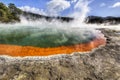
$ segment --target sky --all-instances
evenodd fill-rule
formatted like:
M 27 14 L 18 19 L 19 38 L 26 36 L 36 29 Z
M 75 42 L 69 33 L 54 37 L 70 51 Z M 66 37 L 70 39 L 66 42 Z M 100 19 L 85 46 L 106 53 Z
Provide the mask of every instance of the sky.
M 109 16 L 120 16 L 120 0 L 0 0 L 0 2 L 2 2 L 6 4 L 7 6 L 10 3 L 14 3 L 16 6 L 23 10 L 32 12 L 41 14 L 46 15 L 52 15 L 67 16 L 72 15 L 70 14 L 75 13 L 75 11 L 80 11 L 78 12 L 82 11 L 82 14 L 87 14 L 87 16 L 89 15 L 100 16 L 104 17 Z M 79 8 L 81 9 L 78 9 Z

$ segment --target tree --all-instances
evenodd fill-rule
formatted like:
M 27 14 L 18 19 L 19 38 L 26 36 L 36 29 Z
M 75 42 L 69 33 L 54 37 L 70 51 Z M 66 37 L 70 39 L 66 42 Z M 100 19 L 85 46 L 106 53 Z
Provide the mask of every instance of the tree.
M 8 9 L 4 4 L 0 2 L 0 9 L 5 10 L 3 11 L 8 11 Z
M 7 15 L 9 14 L 9 9 L 2 3 L 0 3 L 0 21 L 3 22 L 7 22 L 9 20 Z
M 4 4 L 0 2 L 0 22 L 6 22 L 4 23 L 13 22 L 20 21 L 19 15 L 22 14 L 22 11 L 13 4 L 11 2 L 8 7 Z
M 22 12 L 19 8 L 18 8 L 12 3 L 10 3 L 8 7 L 10 11 L 10 13 L 13 15 L 8 17 L 13 17 L 15 20 L 20 21 L 19 16 Z
M 23 12 L 12 3 L 10 3 L 8 7 L 11 13 L 14 13 L 14 15 L 18 15 L 22 13 Z

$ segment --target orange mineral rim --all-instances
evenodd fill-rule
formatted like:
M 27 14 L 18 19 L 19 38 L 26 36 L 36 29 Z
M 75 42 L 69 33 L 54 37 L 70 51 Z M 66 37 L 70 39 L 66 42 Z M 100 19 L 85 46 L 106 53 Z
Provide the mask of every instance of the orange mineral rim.
M 0 44 L 0 55 L 7 55 L 15 57 L 21 56 L 19 57 L 32 56 L 46 56 L 60 54 L 71 54 L 73 52 L 86 52 L 90 51 L 95 48 L 96 48 L 101 45 L 105 45 L 106 42 L 105 39 L 97 38 L 92 41 L 88 43 L 83 44 L 79 44 L 67 46 L 64 46 L 52 48 L 43 48 L 28 46 L 22 46 L 10 45 Z
M 46 56 L 60 54 L 72 54 L 74 52 L 88 52 L 102 45 L 105 45 L 106 41 L 103 34 L 101 32 L 94 30 L 95 31 L 90 31 L 88 30 L 84 32 L 83 30 L 81 31 L 77 29 L 73 30 L 74 29 L 68 30 L 62 30 L 58 29 L 58 31 L 54 30 L 49 31 L 45 29 L 40 32 L 41 31 L 35 32 L 30 32 L 26 33 L 27 29 L 25 30 L 25 34 L 20 32 L 22 31 L 18 29 L 18 31 L 15 30 L 15 32 L 12 31 L 6 34 L 7 33 L 3 34 L 5 33 L 0 34 L 0 38 L 2 36 L 1 40 L 3 43 L 1 41 L 0 45 L 0 55 L 6 55 L 16 57 L 21 56 L 19 57 L 34 56 Z M 48 45 L 47 47 L 41 47 L 37 44 L 44 46 Z M 20 43 L 22 44 L 24 43 L 28 45 L 20 45 Z M 65 43 L 69 43 L 69 45 L 61 45 L 63 44 L 67 44 Z M 49 40 L 51 44 L 49 46 Z M 71 44 L 72 40 L 74 42 Z M 60 46 L 57 45 L 60 44 Z M 51 32 L 54 31 L 56 32 Z M 64 32 L 67 31 L 69 32 Z M 57 42 L 58 44 L 55 43 Z M 36 29 L 35 31 L 37 31 Z M 46 41 L 44 41 L 45 39 Z M 41 40 L 41 44 L 40 42 Z M 46 42 L 47 40 L 48 42 Z M 34 46 L 32 46 L 33 44 Z M 28 34 L 29 33 L 31 34 Z M 12 37 L 14 38 L 11 38 Z M 17 42 L 14 42 L 15 41 Z M 12 44 L 13 43 L 15 44 Z M 35 42 L 35 45 L 34 44 Z M 74 43 L 76 44 L 73 44 Z M 50 47 L 51 46 L 53 47 Z

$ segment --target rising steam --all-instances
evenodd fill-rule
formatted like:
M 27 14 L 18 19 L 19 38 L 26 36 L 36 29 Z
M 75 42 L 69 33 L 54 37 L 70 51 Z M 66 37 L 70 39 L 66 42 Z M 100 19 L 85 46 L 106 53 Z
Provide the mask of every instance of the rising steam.
M 83 22 L 87 15 L 87 14 L 90 10 L 89 6 L 88 5 L 93 1 L 89 0 L 69 0 L 71 1 L 63 0 L 52 0 L 48 2 L 47 5 L 47 11 L 49 15 L 56 16 L 60 15 L 60 13 L 66 9 L 70 8 L 71 6 L 73 8 L 73 12 L 72 13 L 68 13 L 67 17 L 68 16 L 73 17 L 78 20 L 75 21 Z
M 75 31 L 74 32 L 75 27 L 77 29 L 81 29 L 86 31 L 86 29 L 93 33 L 94 30 L 94 29 L 99 28 L 110 28 L 120 30 L 120 27 L 116 26 L 110 26 L 98 25 L 86 24 L 83 22 L 85 18 L 87 15 L 87 14 L 90 10 L 89 5 L 91 2 L 91 0 L 73 0 L 69 1 L 63 0 L 58 0 L 58 2 L 55 1 L 57 0 L 52 0 L 48 2 L 47 5 L 49 6 L 50 14 L 54 14 L 55 15 L 59 13 L 63 10 L 65 10 L 65 9 L 70 7 L 73 3 L 76 4 L 72 7 L 74 7 L 74 11 L 72 15 L 71 13 L 69 16 L 73 16 L 75 19 L 74 21 L 67 23 L 69 22 L 62 22 L 57 20 L 53 20 L 50 22 L 49 22 L 44 19 L 42 19 L 38 20 L 38 19 L 34 21 L 29 21 L 23 16 L 21 16 L 21 21 L 20 23 L 10 24 L 0 24 L 0 28 L 2 30 L 0 30 L 1 32 L 5 31 L 6 34 L 10 32 L 11 31 L 18 29 L 22 30 L 26 30 L 26 32 L 30 30 L 37 30 L 37 29 L 41 30 L 46 29 L 50 29 L 50 28 L 54 30 L 64 29 L 66 33 L 68 31 L 69 33 L 68 29 L 70 29 L 74 35 Z M 88 38 L 85 36 L 84 35 L 81 31 L 77 34 L 83 34 L 82 37 L 85 37 Z M 97 36 L 97 34 L 98 33 L 94 33 L 95 35 L 92 34 L 92 36 Z M 59 10 L 56 10 L 57 9 Z M 71 36 L 71 33 L 70 34 Z
M 120 31 L 120 27 L 118 25 L 116 26 L 111 26 L 99 25 L 85 24 L 84 21 L 87 15 L 90 10 L 89 4 L 93 1 L 89 0 L 56 0 L 50 0 L 47 4 L 47 11 L 45 11 L 49 13 L 44 13 L 50 16 L 56 16 L 60 15 L 60 13 L 66 9 L 67 9 L 72 6 L 74 10 L 73 9 L 73 13 L 69 13 L 68 16 L 74 17 L 76 19 L 74 21 L 68 22 L 64 22 L 57 20 L 47 21 L 44 19 L 39 19 L 41 20 L 36 19 L 35 21 L 29 21 L 23 16 L 21 16 L 21 21 L 20 23 L 8 24 L 0 24 L 0 38 L 3 37 L 0 40 L 4 41 L 2 42 L 4 43 L 13 44 L 12 41 L 15 44 L 22 45 L 28 45 L 32 44 L 32 46 L 40 46 L 36 43 L 40 41 L 40 37 L 41 38 L 45 37 L 41 35 L 45 34 L 47 36 L 55 35 L 52 37 L 50 37 L 51 40 L 51 38 L 57 41 L 54 41 L 55 46 L 57 46 L 64 44 L 66 45 L 65 42 L 67 42 L 70 44 L 84 43 L 84 42 L 86 43 L 92 40 L 96 37 L 99 37 L 104 38 L 104 36 L 99 34 L 101 34 L 102 33 L 94 29 L 101 28 L 106 28 L 119 29 Z M 54 39 L 54 36 L 58 36 L 57 37 L 57 39 Z M 31 12 L 35 10 L 35 8 L 33 8 Z M 42 45 L 42 47 L 46 47 L 46 45 Z M 72 39 L 73 39 L 73 42 L 71 41 L 68 40 Z M 36 11 L 40 13 L 40 10 Z M 74 5 L 74 6 L 71 5 L 75 4 Z M 18 42 L 21 41 L 21 43 Z M 25 11 L 24 7 L 23 8 Z M 27 41 L 30 40 L 32 41 Z M 50 47 L 52 46 L 47 46 Z M 72 36 L 74 37 L 71 37 Z M 69 43 L 70 42 L 72 43 Z M 57 45 L 56 44 L 57 42 Z
M 73 14 L 70 15 L 73 16 L 75 18 L 77 18 L 77 21 L 82 22 L 83 22 L 87 15 L 87 14 L 90 10 L 89 6 L 88 6 L 91 1 L 87 0 L 79 0 L 75 1 L 77 2 L 74 7 L 75 12 L 74 10 Z

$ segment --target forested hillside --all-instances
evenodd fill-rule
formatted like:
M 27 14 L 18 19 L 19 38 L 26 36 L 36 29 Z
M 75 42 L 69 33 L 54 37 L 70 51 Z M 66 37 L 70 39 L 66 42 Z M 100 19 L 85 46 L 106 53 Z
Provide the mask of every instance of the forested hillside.
M 93 16 L 88 16 L 85 21 L 86 23 L 95 24 L 107 24 L 108 23 L 112 25 L 120 24 L 120 17 L 107 16 L 107 17 Z
M 8 23 L 9 22 L 16 22 L 20 21 L 19 15 L 23 12 L 13 4 L 11 2 L 8 6 L 4 5 L 6 4 L 0 3 L 0 22 Z

